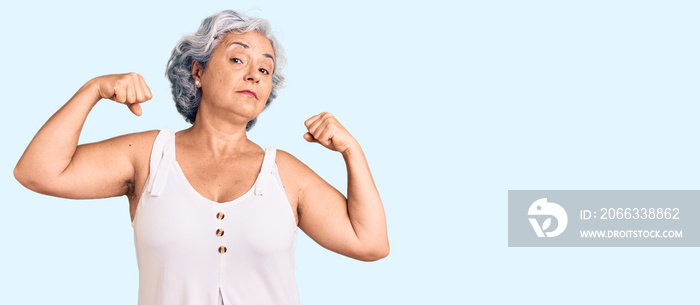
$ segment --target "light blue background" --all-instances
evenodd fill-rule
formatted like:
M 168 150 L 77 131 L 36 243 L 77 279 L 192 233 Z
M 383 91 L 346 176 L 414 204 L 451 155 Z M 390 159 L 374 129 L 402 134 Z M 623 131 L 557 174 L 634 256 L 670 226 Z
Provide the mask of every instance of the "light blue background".
M 203 18 L 222 9 L 236 9 L 270 20 L 287 54 L 287 86 L 264 114 L 248 136 L 262 146 L 276 146 L 295 155 L 344 193 L 346 171 L 340 155 L 303 141 L 304 119 L 323 111 L 333 112 L 363 146 L 386 208 L 392 253 L 388 258 L 368 264 L 331 253 L 300 233 L 297 251 L 297 278 L 302 304 L 481 304 L 488 303 L 551 304 L 563 302 L 573 304 L 698 304 L 698 248 L 507 248 L 507 189 L 697 189 L 700 184 L 699 110 L 700 52 L 700 6 L 694 1 L 376 1 L 321 2 L 317 1 L 232 1 L 203 4 L 198 1 L 170 1 L 154 5 L 146 1 L 5 3 L 0 13 L 4 145 L 0 174 L 3 196 L 0 212 L 0 304 L 137 304 L 138 273 L 126 199 L 68 200 L 39 195 L 19 186 L 10 172 L 38 128 L 86 81 L 98 75 L 133 71 L 143 74 L 155 98 L 144 105 L 144 116 L 135 118 L 125 107 L 109 101 L 99 103 L 88 118 L 80 142 L 92 142 L 130 132 L 167 128 L 177 130 L 189 127 L 175 111 L 164 69 L 173 45 L 183 34 L 194 32 Z

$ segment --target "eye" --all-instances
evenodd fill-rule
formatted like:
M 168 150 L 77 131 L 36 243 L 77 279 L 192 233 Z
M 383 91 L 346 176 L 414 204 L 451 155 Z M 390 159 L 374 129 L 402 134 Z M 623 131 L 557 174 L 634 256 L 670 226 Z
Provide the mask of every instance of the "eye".
M 269 75 L 269 71 L 267 69 L 261 68 L 258 70 L 262 73 L 267 75 L 268 73 Z
M 242 63 L 242 61 L 238 58 L 232 58 L 231 61 L 235 63 Z

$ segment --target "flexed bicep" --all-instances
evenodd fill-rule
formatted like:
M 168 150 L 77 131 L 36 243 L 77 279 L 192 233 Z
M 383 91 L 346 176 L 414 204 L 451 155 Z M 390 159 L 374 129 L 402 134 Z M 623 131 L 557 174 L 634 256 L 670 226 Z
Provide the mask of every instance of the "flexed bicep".
M 47 194 L 65 198 L 83 199 L 90 198 L 102 198 L 133 194 L 136 186 L 138 170 L 143 171 L 147 168 L 149 157 L 150 148 L 158 131 L 151 131 L 121 136 L 96 143 L 79 145 L 70 164 L 55 180 L 54 184 L 45 190 Z
M 137 134 L 119 137 L 92 144 L 78 145 L 78 140 L 87 116 L 96 103 L 103 98 L 111 99 L 126 104 L 132 112 L 140 116 L 141 110 L 138 104 L 151 98 L 151 93 L 141 76 L 135 73 L 100 76 L 89 81 L 77 91 L 75 95 L 48 120 L 36 134 L 15 167 L 14 174 L 17 180 L 29 189 L 45 194 L 68 198 L 87 198 L 108 197 L 126 194 L 134 177 L 136 154 L 143 150 L 144 145 L 140 139 L 144 137 Z
M 311 238 L 324 248 L 349 257 L 362 260 L 368 260 L 367 249 L 361 242 L 356 234 L 349 216 L 346 196 L 325 181 L 306 165 L 291 155 L 278 149 L 278 164 L 285 188 L 290 190 L 294 196 L 291 201 L 295 201 L 292 205 L 297 206 L 298 216 L 298 226 Z

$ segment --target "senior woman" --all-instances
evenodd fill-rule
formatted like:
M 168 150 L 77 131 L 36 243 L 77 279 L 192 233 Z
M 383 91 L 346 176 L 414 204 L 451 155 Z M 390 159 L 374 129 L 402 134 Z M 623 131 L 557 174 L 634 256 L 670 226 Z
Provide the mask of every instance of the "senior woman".
M 140 103 L 151 99 L 151 92 L 141 75 L 134 73 L 101 76 L 88 81 L 70 100 L 49 119 L 32 140 L 15 168 L 15 176 L 25 187 L 40 193 L 67 198 L 101 198 L 126 195 L 129 201 L 139 270 L 139 304 L 299 304 L 294 274 L 295 264 L 294 251 L 298 227 L 324 248 L 362 261 L 373 261 L 388 256 L 389 247 L 383 207 L 361 147 L 345 128 L 329 113 L 316 114 L 305 122 L 308 131 L 303 138 L 342 154 L 348 170 L 347 199 L 305 165 L 287 152 L 271 148 L 263 149 L 247 138 L 246 132 L 275 97 L 283 79 L 280 70 L 283 54 L 266 21 L 230 11 L 223 11 L 205 19 L 196 33 L 184 37 L 174 48 L 167 71 L 178 110 L 193 127 L 174 133 L 167 129 L 125 135 L 95 143 L 78 145 L 79 135 L 90 109 L 101 99 L 110 99 L 126 105 L 135 115 L 141 115 Z

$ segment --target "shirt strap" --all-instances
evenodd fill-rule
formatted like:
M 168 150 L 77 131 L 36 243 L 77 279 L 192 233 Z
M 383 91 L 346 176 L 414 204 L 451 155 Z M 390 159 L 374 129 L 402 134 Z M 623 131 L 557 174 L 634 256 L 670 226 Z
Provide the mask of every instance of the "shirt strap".
M 175 150 L 174 133 L 168 129 L 163 129 L 157 137 L 152 151 L 149 177 L 150 177 L 148 189 L 147 189 L 151 196 L 159 196 L 163 191 L 172 163 L 175 159 Z
M 268 177 L 270 177 L 273 171 L 273 167 L 275 163 L 276 152 L 276 148 L 269 148 L 269 147 L 265 149 L 265 154 L 262 166 L 258 177 L 257 177 L 255 189 L 255 195 L 263 195 L 265 187 L 269 184 L 266 182 Z

